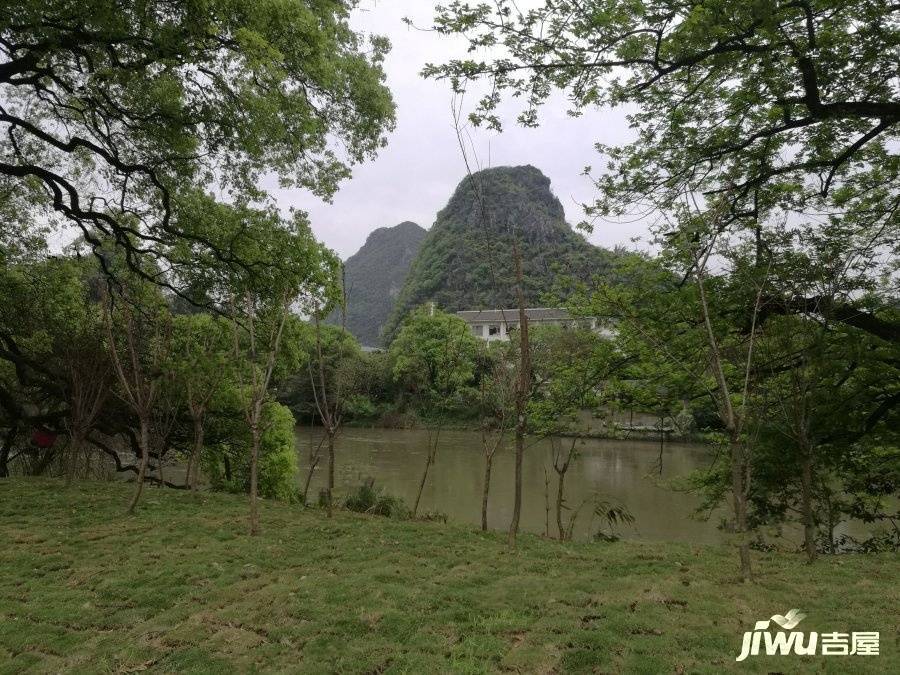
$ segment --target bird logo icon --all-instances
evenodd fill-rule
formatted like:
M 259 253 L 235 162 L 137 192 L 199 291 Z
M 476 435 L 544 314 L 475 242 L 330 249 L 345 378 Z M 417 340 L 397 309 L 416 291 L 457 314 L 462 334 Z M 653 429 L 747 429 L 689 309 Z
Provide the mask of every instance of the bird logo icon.
M 793 629 L 807 616 L 798 609 L 792 608 L 784 615 L 775 614 L 769 620 L 759 621 L 755 624 L 754 630 L 764 630 L 768 629 L 770 622 L 774 622 L 783 629 L 788 630 Z

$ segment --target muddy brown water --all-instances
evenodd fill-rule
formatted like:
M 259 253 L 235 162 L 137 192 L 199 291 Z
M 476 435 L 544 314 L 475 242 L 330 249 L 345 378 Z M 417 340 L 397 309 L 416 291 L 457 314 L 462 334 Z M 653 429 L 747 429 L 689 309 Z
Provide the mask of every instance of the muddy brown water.
M 659 441 L 582 439 L 577 441 L 578 454 L 566 476 L 566 499 L 572 508 L 596 498 L 625 506 L 636 519 L 633 525 L 618 528 L 620 537 L 651 541 L 678 541 L 696 543 L 724 542 L 726 535 L 717 527 L 723 515 L 717 512 L 704 522 L 694 515 L 701 501 L 697 495 L 674 489 L 673 482 L 694 470 L 709 466 L 714 459 L 712 449 L 699 444 L 667 442 L 662 451 L 662 472 L 659 467 L 660 447 Z M 349 429 L 342 431 L 336 445 L 336 490 L 339 499 L 367 478 L 374 478 L 376 486 L 412 505 L 418 487 L 428 448 L 427 430 Z M 431 467 L 419 511 L 442 511 L 450 521 L 480 526 L 484 463 L 479 432 L 443 430 L 440 435 L 436 463 Z M 542 534 L 545 529 L 545 468 L 550 476 L 551 534 L 556 535 L 554 504 L 557 477 L 552 468 L 553 449 L 548 441 L 530 442 L 525 454 L 521 530 Z M 513 449 L 510 441 L 494 457 L 488 518 L 491 529 L 505 530 L 510 523 L 513 501 Z M 297 428 L 301 486 L 307 473 L 310 443 L 319 443 L 321 430 Z M 575 538 L 587 539 L 597 531 L 599 523 L 585 504 L 576 521 Z M 324 455 L 311 482 L 311 499 L 325 484 L 326 472 Z

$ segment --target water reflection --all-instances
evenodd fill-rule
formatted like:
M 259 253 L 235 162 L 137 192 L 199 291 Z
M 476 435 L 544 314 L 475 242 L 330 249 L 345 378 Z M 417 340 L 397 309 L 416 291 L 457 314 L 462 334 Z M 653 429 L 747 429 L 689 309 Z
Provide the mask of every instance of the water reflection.
M 722 541 L 725 535 L 717 529 L 718 515 L 705 522 L 691 518 L 700 501 L 696 495 L 675 491 L 667 483 L 672 479 L 709 464 L 713 458 L 708 448 L 695 444 L 667 443 L 664 449 L 661 475 L 659 469 L 659 443 L 646 441 L 585 439 L 578 442 L 579 455 L 566 475 L 567 501 L 573 508 L 594 494 L 624 504 L 637 519 L 633 527 L 620 530 L 622 538 L 709 543 Z M 345 429 L 337 442 L 336 487 L 339 497 L 371 476 L 377 485 L 413 504 L 427 450 L 427 430 Z M 439 452 L 424 491 L 420 509 L 445 512 L 451 520 L 479 525 L 484 464 L 478 432 L 442 431 Z M 552 469 L 552 448 L 547 441 L 530 444 L 523 463 L 524 494 L 521 529 L 541 534 L 545 527 L 545 468 L 550 476 L 551 504 L 555 494 L 556 476 Z M 495 455 L 488 520 L 490 528 L 505 529 L 511 517 L 513 496 L 513 451 L 510 442 Z M 320 430 L 297 429 L 302 482 L 306 475 L 310 443 L 318 444 Z M 598 524 L 585 507 L 575 524 L 575 537 L 586 538 L 595 532 Z M 324 458 L 314 475 L 309 495 L 314 496 L 325 483 Z M 551 532 L 555 534 L 555 516 L 551 508 Z

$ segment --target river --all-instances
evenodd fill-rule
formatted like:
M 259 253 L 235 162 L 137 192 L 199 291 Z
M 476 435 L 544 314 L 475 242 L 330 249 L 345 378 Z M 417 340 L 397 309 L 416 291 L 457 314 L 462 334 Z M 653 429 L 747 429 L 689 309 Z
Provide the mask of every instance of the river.
M 670 482 L 714 461 L 710 448 L 698 444 L 667 442 L 663 449 L 662 473 L 659 469 L 660 443 L 655 441 L 578 439 L 578 454 L 566 476 L 566 499 L 574 507 L 594 497 L 624 505 L 635 518 L 634 524 L 617 530 L 620 537 L 650 541 L 679 541 L 697 543 L 721 543 L 726 535 L 717 528 L 721 516 L 717 514 L 705 521 L 693 517 L 700 501 L 697 495 L 672 489 Z M 413 505 L 427 453 L 429 432 L 422 430 L 366 429 L 343 429 L 336 446 L 336 490 L 339 499 L 370 476 L 377 486 Z M 442 430 L 435 464 L 431 467 L 419 510 L 444 512 L 452 522 L 480 525 L 484 463 L 479 432 Z M 552 468 L 552 449 L 548 441 L 529 441 L 524 460 L 521 530 L 542 534 L 545 529 L 545 467 L 550 475 L 551 533 L 556 534 L 554 504 L 557 477 Z M 495 454 L 488 517 L 489 528 L 506 530 L 512 514 L 514 457 L 511 440 Z M 301 485 L 307 473 L 310 443 L 318 443 L 321 431 L 297 428 Z M 575 538 L 586 539 L 597 531 L 598 523 L 586 505 L 576 521 Z M 326 461 L 324 455 L 311 481 L 310 496 L 313 500 L 325 483 Z

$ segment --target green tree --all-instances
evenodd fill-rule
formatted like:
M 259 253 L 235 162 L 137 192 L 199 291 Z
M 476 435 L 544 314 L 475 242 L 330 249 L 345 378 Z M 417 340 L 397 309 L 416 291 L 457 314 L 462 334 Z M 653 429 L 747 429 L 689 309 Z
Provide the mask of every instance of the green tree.
M 352 368 L 348 367 L 352 358 L 359 352 L 357 344 L 346 328 L 347 310 L 346 277 L 342 264 L 340 272 L 340 287 L 335 289 L 331 298 L 326 297 L 313 302 L 309 308 L 312 316 L 313 342 L 308 371 L 315 409 L 324 430 L 328 453 L 327 479 L 325 496 L 328 518 L 333 515 L 335 476 L 335 441 L 343 423 L 346 410 L 347 397 L 352 394 Z M 335 304 L 340 318 L 340 326 L 332 330 L 331 340 L 334 347 L 326 352 L 323 323 Z M 304 492 L 305 497 L 311 475 L 318 458 L 311 457 L 310 472 Z M 347 350 L 348 346 L 356 347 L 354 351 Z M 326 364 L 326 353 L 330 362 Z
M 605 163 L 595 178 L 600 197 L 588 210 L 588 216 L 623 215 L 654 208 L 668 217 L 687 192 L 700 201 L 721 203 L 720 227 L 738 232 L 763 228 L 772 209 L 829 215 L 833 246 L 846 246 L 847 236 L 873 242 L 868 250 L 897 251 L 897 200 L 900 172 L 896 143 L 900 126 L 900 96 L 894 58 L 900 38 L 897 8 L 880 0 L 690 0 L 652 0 L 638 3 L 627 0 L 552 0 L 535 9 L 520 11 L 513 0 L 491 3 L 452 2 L 437 9 L 434 27 L 439 33 L 464 36 L 475 54 L 485 47 L 493 59 L 466 58 L 426 67 L 425 76 L 449 79 L 458 93 L 471 81 L 487 80 L 487 94 L 472 115 L 473 122 L 501 128 L 498 106 L 509 97 L 526 102 L 518 121 L 528 126 L 540 123 L 539 109 L 557 89 L 566 93 L 574 115 L 595 107 L 628 105 L 635 141 L 618 147 L 598 145 Z M 900 322 L 855 298 L 836 298 L 830 316 L 893 341 L 900 341 Z M 813 292 L 769 307 L 769 313 L 817 313 L 824 302 Z M 678 218 L 669 218 L 661 229 L 677 230 Z
M 226 296 L 233 324 L 234 348 L 238 389 L 246 423 L 250 431 L 250 533 L 255 536 L 259 531 L 258 504 L 258 466 L 260 445 L 264 430 L 263 411 L 276 370 L 283 376 L 298 369 L 302 358 L 300 351 L 292 350 L 293 362 L 279 354 L 286 325 L 290 326 L 291 307 L 302 300 L 304 306 L 328 304 L 339 288 L 339 262 L 336 256 L 316 241 L 302 215 L 296 213 L 291 220 L 283 221 L 273 209 L 262 210 L 245 207 L 231 207 L 223 215 L 227 217 L 222 232 L 230 232 L 232 249 L 245 264 L 238 268 L 213 269 L 212 282 L 203 284 L 214 289 L 217 294 Z
M 155 414 L 160 408 L 165 376 L 164 366 L 171 352 L 171 319 L 158 288 L 139 278 L 129 277 L 126 283 L 119 283 L 117 294 L 107 294 L 104 300 L 107 343 L 114 371 L 118 379 L 117 395 L 137 419 L 137 441 L 135 448 L 139 457 L 139 465 L 135 483 L 135 490 L 127 510 L 130 515 L 134 513 L 140 499 L 148 470 L 152 448 Z M 158 450 L 157 461 L 161 467 L 163 454 Z
M 216 405 L 210 413 L 207 425 L 206 445 L 201 461 L 214 489 L 247 494 L 250 490 L 250 474 L 251 438 L 250 431 L 243 419 L 243 409 L 239 391 L 234 387 L 225 386 Z M 297 461 L 296 457 L 295 422 L 289 408 L 268 399 L 262 407 L 260 426 L 263 430 L 260 436 L 258 451 L 257 488 L 259 497 L 267 499 L 292 499 L 296 492 Z
M 100 310 L 86 281 L 90 266 L 64 257 L 49 259 L 23 251 L 24 255 L 16 255 L 9 249 L 10 256 L 0 266 L 0 332 L 0 425 L 7 431 L 0 452 L 0 476 L 8 476 L 13 447 L 29 428 L 41 428 L 69 434 L 70 468 L 74 468 L 75 460 L 70 456 L 85 451 L 83 441 L 94 424 L 108 389 L 109 372 L 100 327 Z M 40 473 L 58 458 L 58 445 L 40 451 L 28 452 L 31 468 Z
M 181 389 L 191 422 L 193 437 L 186 470 L 185 484 L 196 492 L 199 481 L 200 461 L 204 446 L 205 426 L 207 416 L 222 388 L 234 378 L 233 363 L 234 354 L 231 327 L 224 317 L 201 313 L 174 316 L 173 322 L 173 350 L 168 366 L 173 370 L 177 384 Z
M 751 498 L 755 517 L 761 524 L 797 520 L 803 525 L 803 546 L 811 563 L 820 551 L 835 553 L 842 547 L 834 532 L 843 518 L 862 520 L 874 528 L 883 523 L 891 525 L 890 536 L 882 537 L 882 544 L 897 548 L 896 515 L 890 512 L 890 496 L 898 490 L 897 403 L 900 399 L 895 351 L 890 345 L 859 330 L 837 324 L 837 328 L 799 317 L 779 317 L 768 324 L 767 337 L 760 343 L 761 359 L 767 367 L 758 392 L 769 414 L 759 423 L 755 483 Z M 844 548 L 878 546 L 878 536 L 875 532 L 868 542 L 849 542 Z
M 502 445 L 505 436 L 513 422 L 517 378 L 515 369 L 511 367 L 509 350 L 506 344 L 498 342 L 486 342 L 479 345 L 478 364 L 478 403 L 480 422 L 479 427 L 484 464 L 481 516 L 481 530 L 488 531 L 488 506 L 493 464 L 496 453 Z
M 273 2 L 246 4 L 227 2 L 116 2 L 93 0 L 76 5 L 57 1 L 3 3 L 0 13 L 0 99 L 0 175 L 8 185 L 34 188 L 40 205 L 52 210 L 84 236 L 98 254 L 104 239 L 114 241 L 134 274 L 181 291 L 181 282 L 168 267 L 191 264 L 192 258 L 178 258 L 177 254 L 212 255 L 221 262 L 234 260 L 235 251 L 195 230 L 192 186 L 216 183 L 226 195 L 260 200 L 265 194 L 257 187 L 263 174 L 275 173 L 282 184 L 305 188 L 328 199 L 353 164 L 375 155 L 394 123 L 394 107 L 380 66 L 390 44 L 381 36 L 366 40 L 350 28 L 347 17 L 356 2 Z M 171 263 L 160 265 L 169 274 L 152 274 L 137 261 L 144 255 Z
M 577 455 L 578 434 L 585 431 L 582 415 L 587 410 L 595 410 L 606 400 L 608 381 L 618 376 L 631 359 L 619 351 L 614 342 L 586 329 L 567 329 L 549 327 L 535 327 L 532 336 L 532 345 L 535 386 L 529 404 L 528 418 L 530 431 L 537 436 L 549 439 L 553 450 L 552 468 L 557 477 L 555 508 L 558 537 L 561 541 L 570 538 L 580 507 L 573 511 L 568 523 L 564 524 L 563 511 L 568 508 L 565 499 L 565 478 Z
M 493 3 L 453 2 L 436 10 L 435 27 L 440 33 L 464 35 L 475 53 L 486 47 L 491 59 L 468 58 L 426 67 L 425 76 L 448 78 L 459 93 L 472 81 L 487 80 L 488 92 L 470 118 L 500 129 L 499 107 L 507 97 L 526 101 L 518 122 L 537 126 L 540 106 L 558 89 L 567 94 L 574 115 L 596 106 L 629 105 L 635 141 L 618 147 L 598 145 L 605 161 L 595 180 L 600 196 L 587 210 L 588 216 L 622 216 L 638 208 L 662 214 L 661 224 L 653 229 L 671 270 L 697 291 L 688 304 L 705 330 L 705 358 L 714 381 L 710 393 L 718 417 L 732 438 L 732 454 L 746 467 L 742 442 L 753 395 L 746 383 L 758 377 L 750 347 L 774 316 L 793 315 L 830 325 L 841 323 L 895 344 L 900 340 L 895 288 L 877 281 L 896 274 L 897 204 L 900 164 L 896 149 L 900 110 L 893 55 L 900 39 L 895 7 L 875 0 L 735 1 L 624 0 L 548 1 L 541 7 L 522 12 L 512 0 Z M 712 248 L 730 250 L 732 292 L 724 307 L 706 264 Z M 739 474 L 750 476 L 746 468 L 733 471 L 734 498 L 743 501 L 753 492 Z M 746 503 L 735 505 L 739 530 L 747 525 Z M 739 282 L 759 292 L 755 298 L 735 291 Z M 689 212 L 706 212 L 704 228 Z M 746 543 L 741 546 L 745 572 L 749 569 Z M 677 352 L 663 341 L 656 344 L 671 356 Z M 760 270 L 769 270 L 769 284 L 760 283 Z M 797 215 L 815 213 L 815 224 Z M 733 357 L 746 355 L 743 368 Z M 744 384 L 733 374 L 743 369 Z
M 318 445 L 311 440 L 308 468 L 302 495 L 305 503 L 313 474 L 322 457 L 322 448 L 327 445 L 328 461 L 326 488 L 326 502 L 333 509 L 335 454 L 335 440 L 346 417 L 356 412 L 362 414 L 372 404 L 365 394 L 367 381 L 373 373 L 356 340 L 344 327 L 323 323 L 319 313 L 313 310 L 312 320 L 297 324 L 297 330 L 288 336 L 288 341 L 303 354 L 303 367 L 288 376 L 278 394 L 279 400 L 289 406 L 300 421 L 318 422 L 325 431 Z
M 442 312 L 430 306 L 415 311 L 407 318 L 390 347 L 394 377 L 416 401 L 419 410 L 427 420 L 429 432 L 428 446 L 425 465 L 413 509 L 413 516 L 417 513 L 429 470 L 436 458 L 441 429 L 449 415 L 459 412 L 472 397 L 478 344 L 466 323 L 459 317 Z
M 638 257 L 631 263 L 632 286 L 600 286 L 576 312 L 589 316 L 605 316 L 615 319 L 619 349 L 636 357 L 664 400 L 705 398 L 714 412 L 715 429 L 728 457 L 727 471 L 718 468 L 709 486 L 710 497 L 715 503 L 731 495 L 733 518 L 731 523 L 740 557 L 742 578 L 751 578 L 750 541 L 751 520 L 748 509 L 751 488 L 752 430 L 759 413 L 753 396 L 760 377 L 756 347 L 761 335 L 761 297 L 771 284 L 769 268 L 749 266 L 732 270 L 733 274 L 713 273 L 708 266 L 711 255 L 737 265 L 745 258 L 745 252 L 720 239 L 715 213 L 686 214 L 681 236 L 672 238 L 660 259 L 652 262 Z

